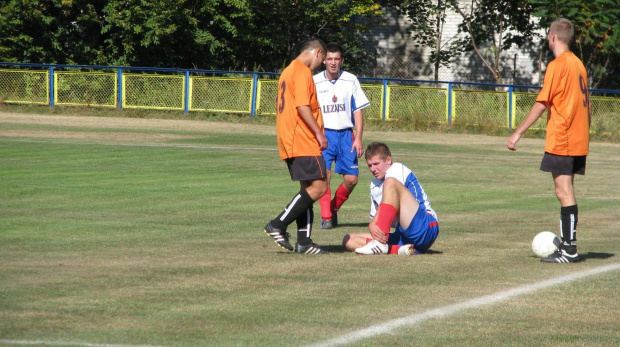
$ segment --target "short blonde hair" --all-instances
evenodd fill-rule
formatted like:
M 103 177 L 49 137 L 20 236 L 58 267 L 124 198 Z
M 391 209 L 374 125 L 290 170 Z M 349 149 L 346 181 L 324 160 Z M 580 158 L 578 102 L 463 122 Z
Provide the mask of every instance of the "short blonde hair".
M 573 23 L 569 20 L 565 18 L 560 18 L 552 22 L 549 30 L 549 34 L 554 33 L 558 40 L 563 42 L 569 44 L 571 43 L 574 37 L 574 27 Z

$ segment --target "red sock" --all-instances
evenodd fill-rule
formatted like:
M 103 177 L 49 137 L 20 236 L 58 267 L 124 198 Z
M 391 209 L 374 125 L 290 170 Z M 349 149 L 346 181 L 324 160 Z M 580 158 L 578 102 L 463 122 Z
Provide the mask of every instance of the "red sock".
M 330 206 L 331 200 L 331 190 L 328 186 L 327 192 L 320 198 L 319 199 L 319 203 L 321 211 L 321 219 L 324 220 L 331 220 L 332 218 L 332 214 Z
M 345 189 L 344 184 L 345 183 L 341 183 L 338 187 L 333 200 L 331 202 L 331 207 L 333 211 L 338 211 L 347 199 L 348 200 L 349 196 L 352 192 Z
M 377 225 L 381 231 L 388 235 L 391 227 L 396 216 L 398 212 L 396 208 L 389 204 L 382 203 L 379 207 Z
M 398 254 L 398 251 L 400 247 L 399 245 L 389 245 L 389 252 L 387 253 L 392 254 Z

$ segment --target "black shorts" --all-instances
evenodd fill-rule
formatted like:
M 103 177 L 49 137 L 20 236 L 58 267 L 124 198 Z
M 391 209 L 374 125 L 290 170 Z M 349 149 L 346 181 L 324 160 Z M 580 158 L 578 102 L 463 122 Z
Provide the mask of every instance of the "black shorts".
M 586 156 L 565 156 L 557 155 L 546 152 L 545 153 L 541 162 L 540 170 L 557 174 L 566 175 L 570 175 L 575 174 L 584 175 L 586 167 Z
M 285 160 L 288 167 L 291 178 L 294 181 L 308 181 L 326 178 L 326 165 L 323 156 L 305 156 L 299 157 L 289 158 Z

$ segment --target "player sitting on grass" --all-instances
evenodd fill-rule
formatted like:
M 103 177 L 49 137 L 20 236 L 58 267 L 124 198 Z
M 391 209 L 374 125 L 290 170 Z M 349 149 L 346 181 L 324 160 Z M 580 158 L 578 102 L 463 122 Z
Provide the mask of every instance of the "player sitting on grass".
M 370 185 L 371 205 L 369 229 L 370 233 L 347 234 L 343 240 L 343 245 L 346 249 L 362 255 L 387 254 L 412 255 L 426 252 L 434 242 L 439 232 L 437 217 L 424 190 L 411 170 L 401 163 L 393 163 L 390 150 L 387 145 L 383 143 L 373 142 L 366 147 L 365 158 L 371 173 L 375 176 Z M 395 233 L 390 233 L 390 228 L 394 225 Z

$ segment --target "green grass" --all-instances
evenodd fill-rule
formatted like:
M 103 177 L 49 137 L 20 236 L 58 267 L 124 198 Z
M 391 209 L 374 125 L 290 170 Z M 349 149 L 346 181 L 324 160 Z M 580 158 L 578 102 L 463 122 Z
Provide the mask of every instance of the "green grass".
M 505 138 L 470 135 L 460 142 L 450 134 L 436 134 L 433 143 L 414 142 L 423 135 L 411 132 L 412 142 L 399 142 L 396 133 L 368 132 L 364 142 L 387 139 L 396 160 L 405 163 L 418 175 L 439 216 L 441 232 L 431 254 L 417 257 L 377 256 L 364 257 L 345 252 L 340 244 L 345 233 L 365 231 L 368 218 L 368 186 L 372 176 L 363 168 L 358 187 L 338 215 L 343 226 L 331 231 L 320 230 L 316 219 L 313 239 L 333 252 L 327 256 L 304 256 L 282 252 L 262 230 L 265 223 L 280 211 L 298 189 L 277 157 L 273 135 L 234 134 L 200 130 L 144 130 L 138 127 L 88 127 L 0 122 L 0 345 L 14 345 L 16 341 L 56 343 L 185 346 L 288 346 L 319 342 L 400 317 L 410 315 L 617 262 L 620 242 L 618 214 L 619 196 L 620 145 L 605 143 L 592 143 L 587 175 L 575 178 L 580 212 L 578 239 L 583 262 L 569 265 L 542 264 L 530 253 L 530 241 L 538 231 L 557 230 L 559 207 L 549 175 L 537 170 L 544 146 L 542 140 L 524 139 L 514 154 L 505 149 Z M 356 342 L 354 346 L 445 345 L 475 346 L 524 345 L 613 346 L 620 342 L 618 270 L 509 299 L 497 304 L 472 309 Z M 132 143 L 121 142 L 114 136 L 122 132 L 136 138 Z M 49 136 L 15 136 L 15 131 L 26 133 L 46 131 Z

